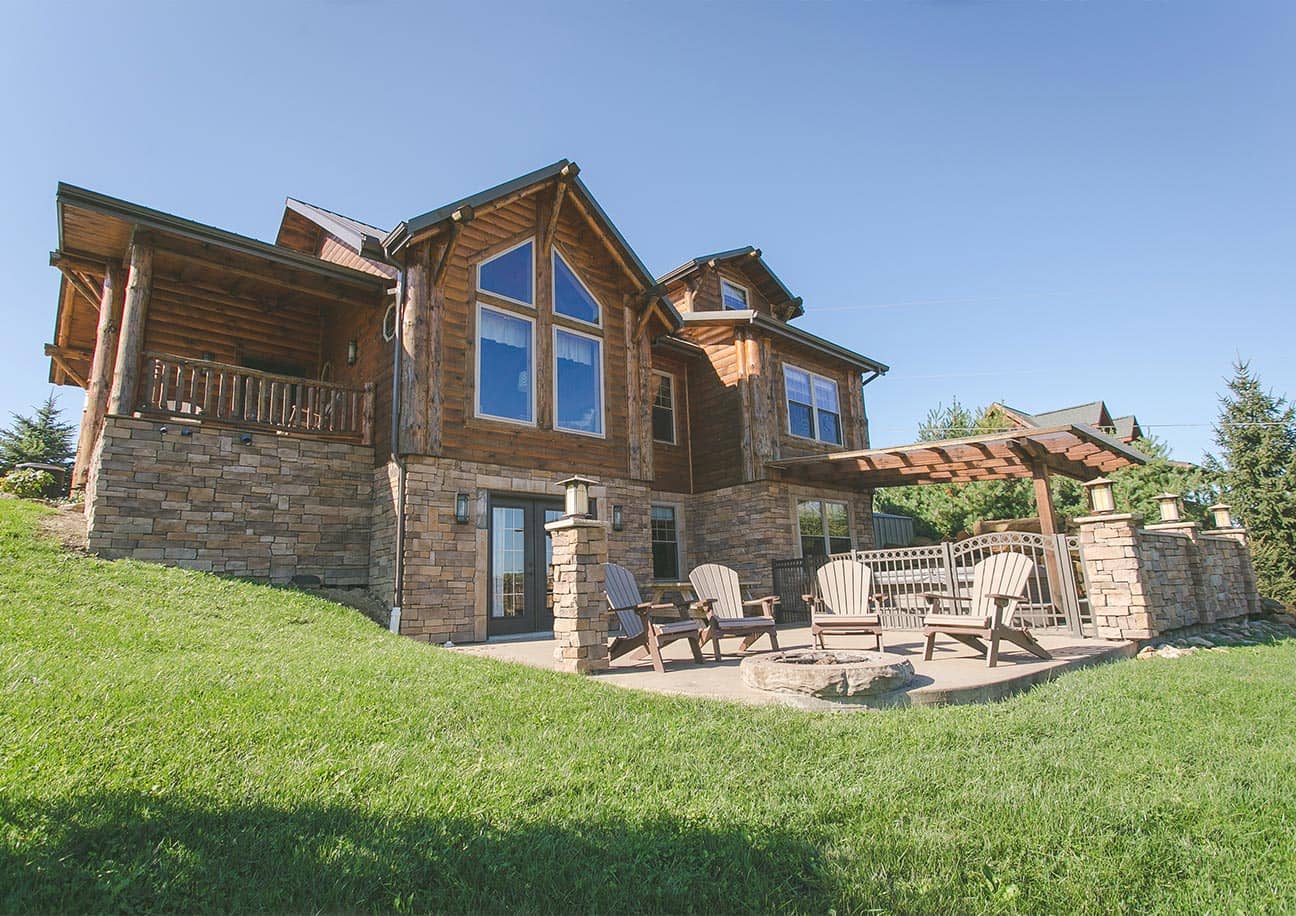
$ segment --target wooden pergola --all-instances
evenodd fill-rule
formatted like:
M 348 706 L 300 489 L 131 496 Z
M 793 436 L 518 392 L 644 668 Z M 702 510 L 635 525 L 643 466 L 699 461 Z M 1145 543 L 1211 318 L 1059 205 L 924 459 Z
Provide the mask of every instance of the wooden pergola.
M 1047 428 L 1014 429 L 963 438 L 920 442 L 899 446 L 778 460 L 768 464 L 780 479 L 856 490 L 931 484 L 953 484 L 1012 479 L 1032 479 L 1043 534 L 1051 535 L 1061 532 L 1049 485 L 1052 473 L 1084 482 L 1124 467 L 1144 464 L 1148 460 L 1140 452 L 1090 427 L 1070 425 Z

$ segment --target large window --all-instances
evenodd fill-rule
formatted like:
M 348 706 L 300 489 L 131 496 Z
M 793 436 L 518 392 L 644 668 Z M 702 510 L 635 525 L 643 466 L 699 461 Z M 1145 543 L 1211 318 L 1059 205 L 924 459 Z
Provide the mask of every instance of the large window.
M 852 549 L 847 505 L 842 502 L 819 500 L 804 500 L 797 503 L 798 526 L 802 556 L 819 556 L 846 552 Z
M 784 374 L 789 426 L 789 431 L 792 435 L 840 445 L 842 441 L 837 383 L 832 380 L 785 364 Z
M 651 534 L 653 565 L 653 579 L 678 582 L 680 574 L 680 557 L 676 509 L 672 506 L 653 505 L 651 509 Z
M 530 424 L 534 423 L 534 323 L 528 318 L 479 304 L 477 319 L 477 415 Z
M 554 248 L 552 256 L 553 268 L 553 306 L 555 313 L 580 321 L 595 325 L 600 325 L 600 306 L 594 296 L 556 248 Z
M 745 310 L 749 308 L 748 292 L 746 288 L 730 281 L 721 279 L 721 293 L 723 308 L 734 310 Z
M 674 377 L 665 373 L 655 373 L 656 387 L 652 411 L 652 419 L 653 437 L 655 441 L 670 444 L 676 444 L 676 434 Z
M 510 301 L 529 306 L 534 304 L 534 241 L 527 240 L 479 264 L 477 274 L 477 288 Z
M 595 337 L 555 327 L 554 334 L 555 411 L 555 427 L 561 430 L 603 436 L 602 341 Z

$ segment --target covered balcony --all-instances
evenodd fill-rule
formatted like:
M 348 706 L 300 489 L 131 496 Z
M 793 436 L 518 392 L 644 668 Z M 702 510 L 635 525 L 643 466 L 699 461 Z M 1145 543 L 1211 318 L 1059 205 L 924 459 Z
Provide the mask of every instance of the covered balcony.
M 373 444 L 375 401 L 389 390 L 376 366 L 384 341 L 381 324 L 393 277 L 381 265 L 348 266 L 63 184 L 58 190 L 59 247 L 50 260 L 62 275 L 54 342 L 45 348 L 51 360 L 51 382 L 86 388 L 87 398 L 73 485 L 84 485 L 90 457 L 106 416 L 144 416 Z

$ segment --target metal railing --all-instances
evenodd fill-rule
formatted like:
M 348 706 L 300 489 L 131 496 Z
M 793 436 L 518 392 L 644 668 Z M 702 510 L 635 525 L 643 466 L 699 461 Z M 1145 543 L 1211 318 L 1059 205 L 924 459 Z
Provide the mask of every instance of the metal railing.
M 907 630 L 920 629 L 929 605 L 926 593 L 967 594 L 972 586 L 975 564 L 995 553 L 1010 550 L 1026 554 L 1034 562 L 1027 588 L 1027 600 L 1018 607 L 1017 622 L 1035 629 L 1064 630 L 1081 636 L 1092 623 L 1085 592 L 1077 538 L 1065 535 L 1050 536 L 1026 532 L 999 532 L 928 546 L 885 549 L 773 561 L 774 591 L 780 596 L 779 622 L 806 622 L 810 615 L 801 595 L 813 593 L 816 570 L 831 559 L 853 558 L 872 568 L 873 601 L 887 629 Z
M 358 438 L 365 443 L 372 442 L 373 392 L 372 384 L 361 389 L 324 381 L 268 373 L 212 361 L 189 359 L 158 353 L 145 353 L 143 409 L 151 412 L 321 435 Z

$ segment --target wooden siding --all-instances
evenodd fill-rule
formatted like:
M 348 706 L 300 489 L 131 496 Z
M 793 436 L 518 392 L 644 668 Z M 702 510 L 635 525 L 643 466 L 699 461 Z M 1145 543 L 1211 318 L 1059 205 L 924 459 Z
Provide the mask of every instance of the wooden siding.
M 776 423 L 776 440 L 774 460 L 838 451 L 868 448 L 866 426 L 857 369 L 812 350 L 789 341 L 777 340 L 773 342 L 774 364 L 771 379 L 775 409 L 772 416 Z M 783 367 L 788 364 L 830 379 L 837 383 L 843 441 L 841 445 L 826 443 L 795 436 L 790 433 L 784 384 Z
M 552 314 L 550 261 L 537 247 L 536 307 L 515 306 L 476 290 L 476 264 L 530 237 L 538 237 L 547 219 L 554 191 L 548 187 L 466 224 L 455 247 L 444 282 L 445 307 L 441 354 L 443 397 L 442 456 L 537 469 L 622 477 L 630 476 L 628 375 L 632 358 L 626 347 L 625 295 L 636 291 L 636 285 L 616 263 L 570 200 L 561 207 L 554 242 L 601 303 L 604 370 L 604 438 L 598 438 L 553 430 L 552 336 L 554 324 L 588 333 L 593 329 Z M 532 427 L 474 416 L 476 305 L 478 301 L 535 319 L 536 425 Z
M 728 486 L 742 481 L 741 420 L 741 401 L 738 389 L 738 367 L 732 327 L 690 330 L 688 338 L 703 348 L 706 360 L 696 360 L 690 368 L 688 388 L 688 408 L 693 459 L 693 479 L 695 493 Z
M 353 308 L 333 307 L 324 310 L 319 370 L 327 363 L 332 365 L 332 381 L 358 388 L 367 383 L 374 384 L 374 420 L 373 441 L 376 464 L 382 465 L 389 459 L 390 445 L 393 342 L 384 340 L 382 334 L 382 320 L 390 300 L 385 305 Z M 353 338 L 357 344 L 357 359 L 354 367 L 346 364 L 347 344 Z
M 705 363 L 699 359 L 690 359 L 655 348 L 652 353 L 653 370 L 669 373 L 674 379 L 676 443 L 671 444 L 653 440 L 654 488 L 675 493 L 692 493 L 692 477 L 690 443 L 690 415 L 688 397 L 690 372 L 705 371 Z M 650 397 L 656 398 L 655 383 Z

